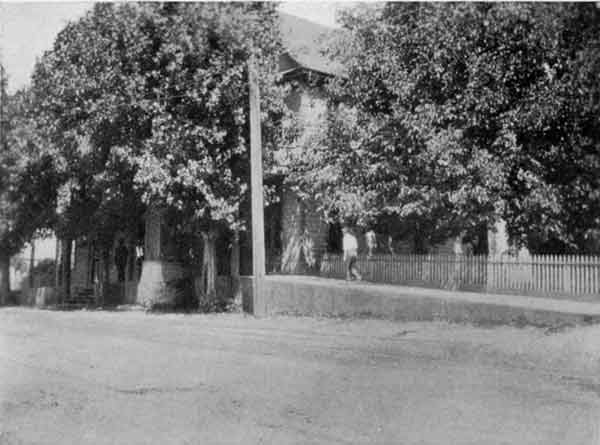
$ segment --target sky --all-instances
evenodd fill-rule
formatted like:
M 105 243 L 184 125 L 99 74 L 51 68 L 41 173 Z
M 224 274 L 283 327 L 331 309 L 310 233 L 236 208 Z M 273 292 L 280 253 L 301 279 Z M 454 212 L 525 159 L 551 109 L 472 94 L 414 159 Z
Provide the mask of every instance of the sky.
M 9 80 L 9 92 L 13 92 L 18 89 L 27 85 L 37 57 L 41 56 L 45 50 L 50 49 L 57 34 L 69 21 L 77 19 L 93 6 L 93 2 L 15 2 L 0 0 L 0 60 L 3 64 L 7 72 Z M 348 5 L 350 2 L 323 2 L 318 1 L 306 2 L 282 2 L 280 9 L 284 12 L 326 25 L 335 26 L 335 11 L 341 5 Z

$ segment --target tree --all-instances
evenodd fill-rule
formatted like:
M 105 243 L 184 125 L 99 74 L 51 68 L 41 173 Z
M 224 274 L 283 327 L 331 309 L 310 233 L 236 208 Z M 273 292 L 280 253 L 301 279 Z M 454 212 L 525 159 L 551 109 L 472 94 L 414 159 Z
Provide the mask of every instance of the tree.
M 50 161 L 49 157 L 40 155 L 39 146 L 40 141 L 33 128 L 33 121 L 28 113 L 31 96 L 27 91 L 19 91 L 9 96 L 6 91 L 7 83 L 3 67 L 0 64 L 0 302 L 5 302 L 10 289 L 9 276 L 10 257 L 20 251 L 26 242 L 30 241 L 35 234 L 51 227 L 54 210 L 53 206 L 56 183 L 55 178 L 48 168 Z
M 133 187 L 133 180 L 135 173 L 126 156 L 128 150 L 135 150 L 149 133 L 150 120 L 141 106 L 136 106 L 135 88 L 138 78 L 132 71 L 136 46 L 128 44 L 129 40 L 145 45 L 141 33 L 137 33 L 135 7 L 124 7 L 119 15 L 112 5 L 98 5 L 93 11 L 77 22 L 70 23 L 59 33 L 53 47 L 37 62 L 33 76 L 34 112 L 37 116 L 38 129 L 46 138 L 45 153 L 52 157 L 54 170 L 60 182 L 57 205 L 57 218 L 54 228 L 58 237 L 62 239 L 63 257 L 68 263 L 72 240 L 85 237 L 94 243 L 104 261 L 104 270 L 109 269 L 110 253 L 117 230 L 135 234 L 144 209 L 140 192 Z M 64 292 L 67 296 L 70 288 L 69 268 L 67 263 L 63 280 Z M 107 280 L 108 274 L 104 273 L 102 279 Z
M 9 164 L 14 163 L 12 153 L 8 152 L 7 134 L 8 130 L 7 101 L 7 80 L 4 68 L 0 63 L 0 237 L 3 245 L 7 236 L 12 232 L 11 221 L 11 217 L 12 209 L 7 199 L 8 183 L 7 181 Z M 6 304 L 10 290 L 9 274 L 10 262 L 9 249 L 12 245 L 8 246 L 0 245 L 0 304 Z
M 336 172 L 329 180 L 312 182 L 311 194 L 323 196 L 332 186 L 340 196 L 362 202 L 358 214 L 397 221 L 430 242 L 476 228 L 501 216 L 507 220 L 513 240 L 536 247 L 555 239 L 563 249 L 569 246 L 583 248 L 582 235 L 597 225 L 597 175 L 593 175 L 598 161 L 598 122 L 593 117 L 598 108 L 598 83 L 591 80 L 598 74 L 598 9 L 592 4 L 493 4 L 387 3 L 381 6 L 349 10 L 341 16 L 344 29 L 330 51 L 347 68 L 344 76 L 333 79 L 329 90 L 332 107 L 342 102 L 354 110 L 353 125 L 331 119 L 324 138 L 315 145 L 327 150 L 330 163 L 325 166 L 317 155 L 300 163 L 300 176 L 305 172 Z M 331 131 L 340 133 L 338 140 L 331 140 Z
M 178 5 L 158 12 L 165 18 L 164 26 L 155 34 L 161 43 L 155 58 L 160 62 L 154 67 L 161 97 L 155 108 L 152 137 L 146 141 L 143 153 L 135 159 L 139 168 L 135 181 L 146 189 L 145 198 L 165 203 L 181 216 L 177 231 L 203 234 L 203 275 L 206 279 L 206 294 L 214 294 L 215 262 L 215 244 L 217 235 L 224 231 L 236 232 L 245 229 L 245 222 L 240 216 L 240 208 L 247 195 L 249 170 L 248 145 L 248 58 L 254 55 L 260 73 L 263 115 L 273 117 L 283 112 L 283 95 L 276 85 L 277 56 L 280 52 L 274 5 L 265 4 L 190 4 Z
M 248 172 L 248 108 L 247 61 L 253 53 L 260 75 L 267 151 L 275 139 L 277 118 L 284 111 L 282 87 L 276 85 L 276 60 L 280 50 L 274 5 L 258 3 L 141 3 L 121 5 L 100 4 L 79 21 L 68 25 L 59 35 L 52 50 L 43 57 L 35 71 L 34 86 L 38 99 L 42 125 L 48 129 L 66 199 L 62 218 L 66 233 L 76 233 L 75 228 L 88 232 L 93 224 L 110 235 L 112 228 L 133 220 L 131 212 L 138 214 L 144 204 L 165 208 L 173 230 L 183 236 L 201 234 L 204 244 L 204 270 L 210 269 L 206 293 L 214 293 L 215 236 L 219 232 L 244 230 L 245 223 L 240 214 L 240 207 L 247 194 Z

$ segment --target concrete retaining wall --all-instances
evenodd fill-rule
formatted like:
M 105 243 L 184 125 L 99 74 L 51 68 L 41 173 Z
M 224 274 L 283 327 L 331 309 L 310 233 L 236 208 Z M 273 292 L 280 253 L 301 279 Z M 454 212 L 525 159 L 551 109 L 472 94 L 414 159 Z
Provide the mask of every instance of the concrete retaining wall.
M 511 323 L 540 325 L 579 324 L 600 321 L 600 305 L 584 306 L 584 303 L 570 302 L 566 304 L 552 300 L 510 296 L 446 291 L 364 283 L 348 283 L 338 280 L 309 277 L 287 276 L 267 276 L 263 283 L 262 290 L 258 295 L 254 295 L 251 277 L 243 279 L 244 307 L 252 306 L 252 312 L 259 316 L 282 314 L 321 316 L 367 317 L 409 321 L 421 321 L 442 320 L 456 322 L 490 323 L 507 324 Z

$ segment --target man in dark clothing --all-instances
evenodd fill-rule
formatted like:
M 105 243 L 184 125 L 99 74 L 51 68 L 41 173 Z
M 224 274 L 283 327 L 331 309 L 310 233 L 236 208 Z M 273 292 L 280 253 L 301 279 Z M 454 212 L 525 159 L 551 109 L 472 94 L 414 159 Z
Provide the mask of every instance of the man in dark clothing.
M 127 261 L 128 254 L 128 250 L 124 243 L 124 239 L 120 239 L 119 244 L 115 252 L 115 263 L 117 268 L 118 274 L 118 280 L 120 283 L 125 281 L 125 272 Z

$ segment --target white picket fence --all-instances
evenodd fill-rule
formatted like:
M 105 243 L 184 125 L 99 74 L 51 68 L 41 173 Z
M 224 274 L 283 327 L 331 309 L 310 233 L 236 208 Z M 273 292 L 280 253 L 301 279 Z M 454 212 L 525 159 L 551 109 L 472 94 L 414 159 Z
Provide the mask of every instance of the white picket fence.
M 560 296 L 586 296 L 600 299 L 600 256 L 566 255 L 533 255 L 524 260 L 507 256 L 495 259 L 484 256 L 430 255 L 381 255 L 359 256 L 356 266 L 367 281 L 383 283 L 431 286 L 447 289 L 480 290 L 537 295 Z M 342 256 L 338 254 L 325 254 L 321 261 L 320 269 L 314 272 L 321 276 L 335 278 L 345 278 L 345 267 Z

